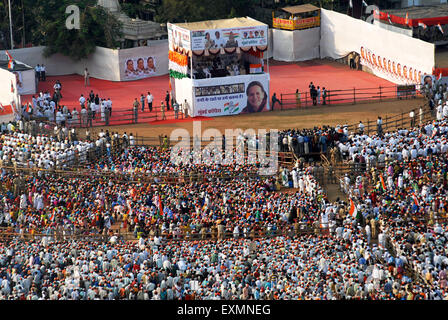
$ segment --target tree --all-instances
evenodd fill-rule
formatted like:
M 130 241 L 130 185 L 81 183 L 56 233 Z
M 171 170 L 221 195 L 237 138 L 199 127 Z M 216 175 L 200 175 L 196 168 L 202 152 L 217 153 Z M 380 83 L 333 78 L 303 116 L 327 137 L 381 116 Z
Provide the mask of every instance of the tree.
M 45 57 L 58 53 L 68 56 L 75 60 L 80 60 L 86 57 L 95 51 L 96 46 L 101 46 L 111 48 L 115 48 L 119 45 L 118 40 L 121 35 L 121 23 L 111 14 L 101 7 L 96 6 L 96 0 L 78 0 L 75 4 L 79 7 L 80 13 L 80 29 L 74 29 L 68 30 L 66 26 L 66 20 L 68 16 L 65 12 L 66 7 L 72 4 L 73 0 L 36 0 L 41 3 L 45 2 L 45 6 L 39 6 L 37 33 L 43 37 L 46 48 L 44 52 Z

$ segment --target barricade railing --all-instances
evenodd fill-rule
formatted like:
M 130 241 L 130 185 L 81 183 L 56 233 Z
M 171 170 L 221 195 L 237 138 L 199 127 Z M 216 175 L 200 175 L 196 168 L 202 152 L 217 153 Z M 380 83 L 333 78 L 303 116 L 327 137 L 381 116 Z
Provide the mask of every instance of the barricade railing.
M 357 88 L 355 87 L 351 89 L 326 89 L 326 96 L 324 97 L 322 92 L 315 105 L 309 91 L 294 93 L 280 93 L 280 110 L 291 109 L 298 109 L 311 107 L 315 107 L 319 105 L 352 104 L 367 102 L 387 101 L 401 99 L 408 99 L 415 98 L 421 94 L 415 90 L 398 90 L 398 86 L 381 86 L 373 88 Z M 279 108 L 275 105 L 274 110 Z

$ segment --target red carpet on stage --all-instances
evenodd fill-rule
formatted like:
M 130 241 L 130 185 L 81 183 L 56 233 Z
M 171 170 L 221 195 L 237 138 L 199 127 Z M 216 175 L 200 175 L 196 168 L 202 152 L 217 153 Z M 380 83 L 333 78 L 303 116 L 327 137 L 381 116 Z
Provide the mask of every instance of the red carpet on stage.
M 280 99 L 280 94 L 293 93 L 298 89 L 301 93 L 309 90 L 308 86 L 311 81 L 317 86 L 324 87 L 329 90 L 360 88 L 373 88 L 381 86 L 393 86 L 393 83 L 362 71 L 351 70 L 348 66 L 323 60 L 314 60 L 306 62 L 286 63 L 276 61 L 269 67 L 270 77 L 270 97 L 275 92 Z M 165 100 L 166 92 L 169 88 L 168 75 L 127 82 L 115 82 L 91 78 L 89 87 L 85 87 L 83 77 L 79 75 L 69 75 L 67 76 L 48 76 L 46 82 L 40 82 L 38 86 L 38 92 L 48 90 L 52 95 L 54 82 L 59 79 L 62 84 L 62 99 L 61 104 L 65 105 L 71 110 L 75 107 L 79 110 L 79 98 L 81 94 L 88 96 L 91 90 L 101 98 L 110 98 L 113 103 L 113 112 L 118 111 L 130 110 L 135 98 L 140 99 L 141 93 L 146 96 L 149 91 L 154 95 L 154 106 L 159 110 L 160 102 Z M 183 120 L 174 120 L 172 109 L 165 114 L 169 120 L 155 122 L 154 124 L 170 123 Z M 147 121 L 142 117 L 142 122 L 154 121 L 156 117 L 152 117 L 146 105 L 143 115 L 147 116 Z M 22 102 L 31 101 L 32 95 L 22 96 Z M 157 115 L 159 120 L 160 110 Z

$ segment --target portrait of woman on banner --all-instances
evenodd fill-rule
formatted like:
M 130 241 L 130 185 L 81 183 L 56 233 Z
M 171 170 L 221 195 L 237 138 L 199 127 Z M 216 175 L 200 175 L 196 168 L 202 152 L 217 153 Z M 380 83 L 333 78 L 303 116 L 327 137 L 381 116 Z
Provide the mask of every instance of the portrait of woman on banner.
M 248 86 L 246 90 L 247 100 L 247 106 L 243 109 L 241 113 L 252 113 L 257 112 L 268 111 L 267 102 L 268 104 L 268 96 L 262 85 L 259 81 L 252 81 Z

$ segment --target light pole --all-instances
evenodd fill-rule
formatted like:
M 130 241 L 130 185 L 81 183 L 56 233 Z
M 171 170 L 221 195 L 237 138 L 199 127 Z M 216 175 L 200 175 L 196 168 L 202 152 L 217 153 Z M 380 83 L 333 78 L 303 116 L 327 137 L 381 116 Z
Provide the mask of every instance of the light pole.
M 11 45 L 11 49 L 14 49 L 13 35 L 12 28 L 12 23 L 11 6 L 11 0 L 8 0 L 9 10 L 10 29 Z

